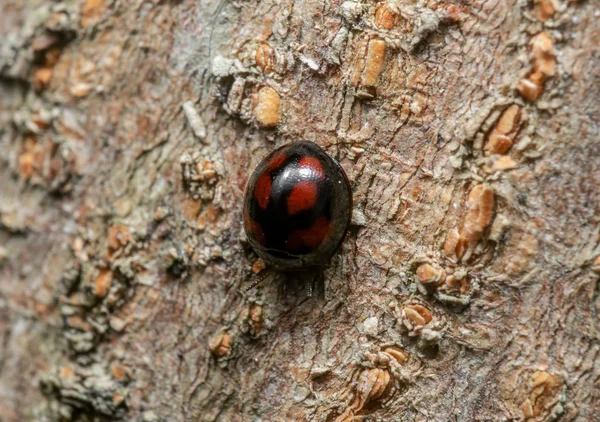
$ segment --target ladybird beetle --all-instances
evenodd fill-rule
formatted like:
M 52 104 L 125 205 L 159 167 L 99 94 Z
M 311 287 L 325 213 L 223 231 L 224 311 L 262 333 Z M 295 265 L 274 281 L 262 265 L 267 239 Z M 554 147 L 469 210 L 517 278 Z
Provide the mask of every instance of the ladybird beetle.
M 261 258 L 279 270 L 296 270 L 324 265 L 330 259 L 342 242 L 350 222 L 352 210 L 352 194 L 347 177 L 341 166 L 314 142 L 301 141 L 286 145 L 274 151 L 259 164 L 249 180 L 245 197 L 243 217 L 245 230 L 249 243 Z

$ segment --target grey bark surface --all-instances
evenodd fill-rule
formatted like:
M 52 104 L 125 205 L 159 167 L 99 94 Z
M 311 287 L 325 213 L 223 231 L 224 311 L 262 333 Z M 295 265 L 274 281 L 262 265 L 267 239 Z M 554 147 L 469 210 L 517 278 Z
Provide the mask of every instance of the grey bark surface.
M 96 0 L 2 0 L 0 8 L 0 421 L 514 421 L 600 421 L 600 295 L 600 3 L 590 0 L 393 0 L 388 3 L 343 1 Z M 341 249 L 321 275 L 282 275 L 263 267 L 244 241 L 241 207 L 246 179 L 260 160 L 276 147 L 297 139 L 313 140 L 339 161 L 349 176 L 354 194 L 353 224 Z M 318 291 L 308 298 L 305 286 L 314 282 Z M 267 276 L 258 287 L 248 290 L 253 280 Z

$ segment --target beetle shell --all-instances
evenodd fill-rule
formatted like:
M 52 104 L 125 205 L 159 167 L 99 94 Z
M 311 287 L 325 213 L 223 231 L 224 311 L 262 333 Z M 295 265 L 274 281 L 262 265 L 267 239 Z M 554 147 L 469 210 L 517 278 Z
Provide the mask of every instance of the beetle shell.
M 340 165 L 317 145 L 307 140 L 286 145 L 274 151 L 260 163 L 250 178 L 245 196 L 243 217 L 245 230 L 249 243 L 262 259 L 281 270 L 296 270 L 326 264 L 341 244 L 350 222 L 352 210 L 352 194 L 347 177 Z

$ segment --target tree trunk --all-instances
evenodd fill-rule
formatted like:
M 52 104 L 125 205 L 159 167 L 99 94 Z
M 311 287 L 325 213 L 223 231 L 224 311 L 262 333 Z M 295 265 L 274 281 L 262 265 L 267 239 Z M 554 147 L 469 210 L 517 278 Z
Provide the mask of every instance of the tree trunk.
M 509 421 L 598 421 L 600 409 L 599 275 L 600 271 L 600 7 L 594 0 L 392 0 L 388 3 L 343 1 L 101 0 L 2 0 L 0 8 L 0 421 Z M 289 275 L 265 267 L 245 241 L 241 221 L 245 182 L 259 161 L 278 146 L 300 139 L 315 141 L 340 162 L 351 182 L 354 198 L 353 221 L 342 248 L 324 271 Z M 314 284 L 317 293 L 308 297 L 305 287 Z

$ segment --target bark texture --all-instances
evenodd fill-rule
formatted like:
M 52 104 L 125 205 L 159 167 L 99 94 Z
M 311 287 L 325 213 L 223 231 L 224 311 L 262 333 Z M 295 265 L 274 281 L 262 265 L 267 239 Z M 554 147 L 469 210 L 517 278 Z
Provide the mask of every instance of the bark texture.
M 391 0 L 387 3 L 332 0 L 62 0 L 0 1 L 0 421 L 501 421 L 600 421 L 600 298 L 598 290 L 600 267 L 600 4 L 594 0 Z M 243 241 L 241 210 L 245 181 L 261 158 L 277 146 L 299 139 L 314 140 L 342 163 L 354 191 L 353 225 L 342 248 L 322 274 L 282 275 L 265 268 Z M 317 295 L 307 298 L 304 287 L 316 279 Z M 258 288 L 247 290 L 254 278 L 268 275 Z

